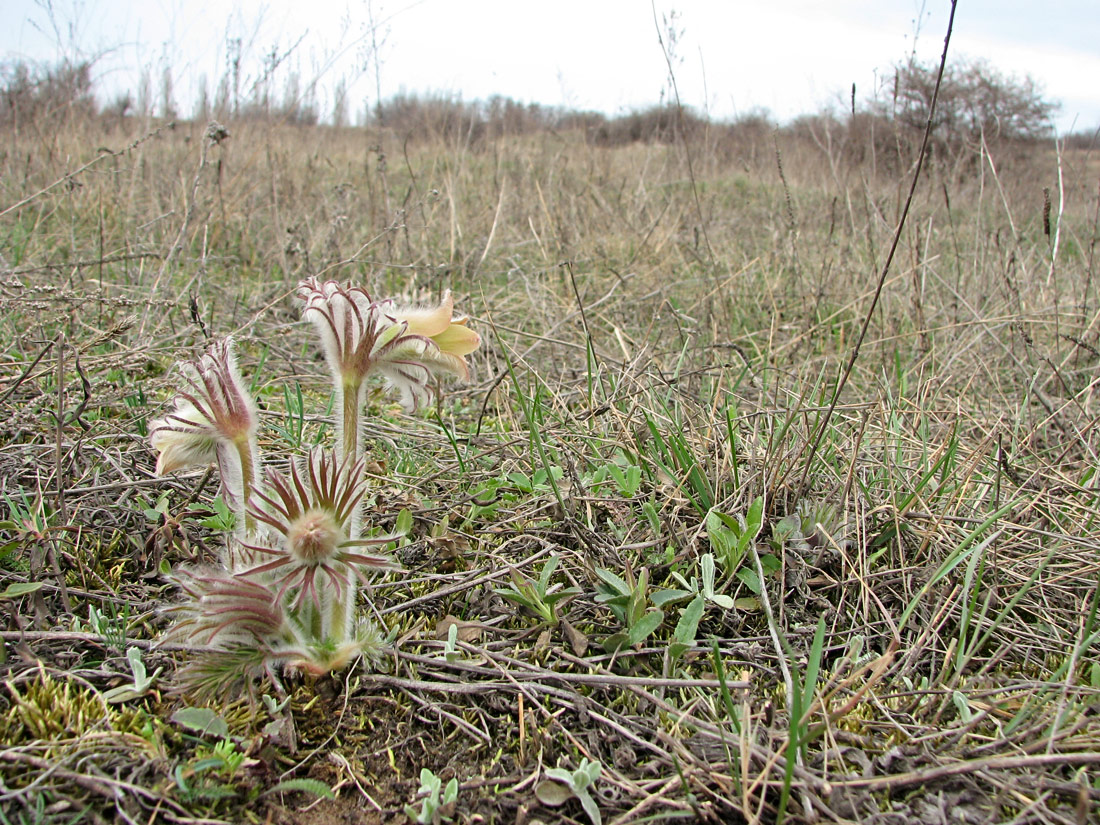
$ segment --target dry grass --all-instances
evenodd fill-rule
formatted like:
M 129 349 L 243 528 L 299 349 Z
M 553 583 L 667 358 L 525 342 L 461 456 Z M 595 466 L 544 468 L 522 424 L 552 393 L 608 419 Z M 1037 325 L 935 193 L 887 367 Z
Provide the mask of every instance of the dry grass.
M 0 807 L 9 821 L 405 821 L 421 767 L 460 782 L 456 821 L 586 820 L 579 804 L 544 809 L 534 795 L 542 768 L 601 761 L 596 798 L 607 822 L 693 817 L 717 821 L 928 822 L 1096 822 L 1100 728 L 1097 721 L 1097 411 L 1096 158 L 1036 145 L 927 169 L 865 345 L 816 456 L 808 448 L 862 321 L 908 185 L 907 169 L 821 133 L 733 145 L 705 132 L 690 143 L 596 147 L 574 132 L 413 143 L 393 133 L 228 123 L 232 137 L 214 143 L 199 124 L 160 126 L 130 121 L 24 125 L 5 134 L 0 160 L 1 485 L 4 687 L 0 701 Z M 409 543 L 396 550 L 408 570 L 373 586 L 373 608 L 395 636 L 383 670 L 290 686 L 293 723 L 243 699 L 216 707 L 245 762 L 234 770 L 212 750 L 220 741 L 169 721 L 186 700 L 167 689 L 187 650 L 155 647 L 169 593 L 158 569 L 217 554 L 217 537 L 199 523 L 214 487 L 203 473 L 156 479 L 143 428 L 172 390 L 171 366 L 204 346 L 207 336 L 236 335 L 265 416 L 268 454 L 293 454 L 296 420 L 284 412 L 284 388 L 303 387 L 305 443 L 331 438 L 324 368 L 288 296 L 300 277 L 318 274 L 358 282 L 380 295 L 456 292 L 487 343 L 472 357 L 474 380 L 416 419 L 376 396 L 370 425 L 374 520 L 386 526 L 407 506 L 416 519 Z M 693 649 L 676 658 L 669 646 L 686 599 L 668 605 L 656 632 L 611 654 L 602 643 L 624 627 L 598 595 L 599 568 L 625 578 L 646 572 L 653 591 L 701 576 L 702 555 L 723 545 L 712 511 L 741 518 L 762 498 L 762 531 L 743 558 L 718 571 L 717 592 L 738 600 L 731 610 L 707 600 Z M 552 581 L 581 591 L 560 610 L 567 623 L 544 625 L 494 591 L 537 575 L 552 554 L 562 559 Z M 126 646 L 163 671 L 147 696 L 109 705 L 103 694 L 130 679 Z M 284 779 L 306 776 L 338 790 L 336 802 L 288 792 L 263 793 Z M 457 648 L 445 657 L 446 616 L 461 622 Z M 605 469 L 638 467 L 637 484 L 623 486 Z M 781 519 L 797 512 L 803 536 L 784 536 Z M 1052 197 L 1050 236 L 1043 231 L 1043 188 Z

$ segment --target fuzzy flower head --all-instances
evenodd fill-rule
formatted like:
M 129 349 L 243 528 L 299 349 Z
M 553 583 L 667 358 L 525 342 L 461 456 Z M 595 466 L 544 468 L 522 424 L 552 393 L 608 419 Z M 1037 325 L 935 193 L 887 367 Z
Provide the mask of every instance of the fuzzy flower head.
M 173 411 L 150 424 L 150 442 L 158 454 L 156 473 L 163 474 L 190 467 L 218 463 L 223 485 L 231 496 L 241 496 L 246 477 L 252 475 L 254 446 L 258 423 L 257 409 L 246 388 L 237 364 L 232 339 L 227 338 L 215 343 L 199 360 L 182 365 L 185 387 L 176 398 Z
M 343 388 L 360 388 L 369 374 L 377 372 L 400 391 L 403 405 L 413 410 L 430 396 L 429 382 L 434 377 L 450 374 L 465 378 L 469 374 L 464 358 L 480 344 L 479 336 L 467 328 L 465 318 L 453 318 L 453 300 L 448 293 L 439 307 L 432 309 L 399 309 L 392 300 L 376 301 L 361 287 L 346 287 L 334 281 L 319 282 L 315 277 L 300 282 L 297 294 L 304 304 L 303 315 L 313 322 L 322 340 L 326 360 L 338 385 Z
M 273 592 L 263 585 L 223 570 L 213 568 L 184 569 L 174 574 L 172 578 L 188 600 L 170 609 L 179 619 L 166 638 L 223 648 L 241 644 L 264 647 L 268 640 L 279 635 L 284 628 L 284 613 Z
M 246 544 L 245 548 L 260 558 L 270 558 L 246 571 L 243 575 L 275 580 L 279 598 L 292 589 L 298 588 L 296 603 L 299 607 L 309 597 L 314 605 L 320 607 L 323 599 L 317 588 L 317 581 L 322 575 L 335 590 L 338 597 L 351 585 L 352 577 L 360 577 L 368 570 L 394 570 L 400 568 L 389 556 L 363 553 L 362 548 L 387 544 L 397 536 L 385 536 L 363 539 L 351 538 L 353 520 L 366 488 L 363 460 L 339 462 L 333 453 L 315 449 L 310 454 L 304 468 L 292 464 L 289 476 L 269 470 L 265 490 L 256 489 L 248 506 L 249 515 L 270 529 L 272 541 Z

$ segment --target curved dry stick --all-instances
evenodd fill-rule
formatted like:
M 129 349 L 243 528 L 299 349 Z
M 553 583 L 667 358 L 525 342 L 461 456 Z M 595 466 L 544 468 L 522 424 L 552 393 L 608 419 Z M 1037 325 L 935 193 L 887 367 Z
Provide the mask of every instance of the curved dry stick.
M 909 191 L 875 290 L 861 329 L 841 378 L 834 392 L 828 408 L 814 434 L 798 487 L 800 495 L 805 490 L 810 468 L 819 448 L 821 440 L 835 410 L 842 392 L 854 367 L 879 300 L 912 203 L 928 149 L 935 111 L 946 63 L 957 0 L 952 0 L 951 9 L 935 86 L 929 109 L 924 133 Z

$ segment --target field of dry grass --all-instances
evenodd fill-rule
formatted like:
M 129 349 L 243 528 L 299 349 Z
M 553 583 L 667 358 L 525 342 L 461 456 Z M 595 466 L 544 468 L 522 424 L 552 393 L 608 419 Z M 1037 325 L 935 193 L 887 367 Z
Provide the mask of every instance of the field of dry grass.
M 1058 155 L 1052 144 L 973 149 L 927 165 L 855 364 L 832 415 L 826 413 L 872 302 L 912 176 L 911 162 L 836 135 L 698 133 L 689 141 L 598 146 L 576 131 L 410 140 L 395 132 L 228 122 L 228 137 L 197 123 L 162 124 L 131 119 L 23 122 L 0 141 L 0 634 L 0 822 L 498 822 L 597 821 L 1080 823 L 1100 820 L 1098 406 L 1097 158 L 1080 149 Z M 361 604 L 388 637 L 381 659 L 316 679 L 288 673 L 224 697 L 180 692 L 176 675 L 201 650 L 161 641 L 176 594 L 163 573 L 219 556 L 216 472 L 156 475 L 147 433 L 180 384 L 175 365 L 231 333 L 262 415 L 261 444 L 274 467 L 333 436 L 332 397 L 324 361 L 292 297 L 299 279 L 314 275 L 361 285 L 377 296 L 431 301 L 450 288 L 482 339 L 468 383 L 450 385 L 430 409 L 407 415 L 380 386 L 367 398 L 368 522 L 387 531 L 406 510 L 413 526 L 391 549 L 404 569 L 375 579 Z M 458 785 L 453 803 L 422 808 L 421 771 Z

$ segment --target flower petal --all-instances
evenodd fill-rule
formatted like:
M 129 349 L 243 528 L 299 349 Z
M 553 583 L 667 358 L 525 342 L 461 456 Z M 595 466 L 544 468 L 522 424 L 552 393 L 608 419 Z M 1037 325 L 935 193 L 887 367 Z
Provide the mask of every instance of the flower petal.
M 415 307 L 394 309 L 394 316 L 408 323 L 408 333 L 434 337 L 445 331 L 452 322 L 453 308 L 453 298 L 449 289 L 444 295 L 439 306 L 431 308 L 421 308 Z
M 452 323 L 447 329 L 432 338 L 440 350 L 458 356 L 463 356 L 474 352 L 479 346 L 481 340 L 479 334 L 465 326 L 466 318 L 460 322 Z

